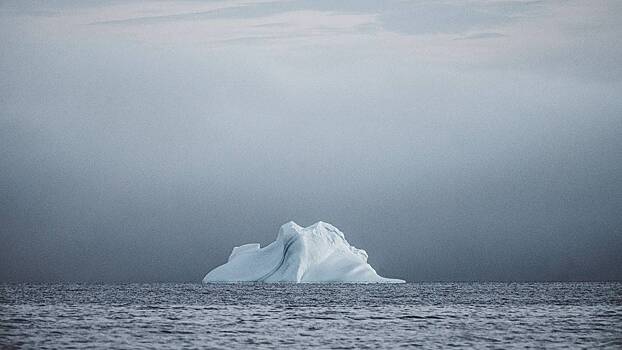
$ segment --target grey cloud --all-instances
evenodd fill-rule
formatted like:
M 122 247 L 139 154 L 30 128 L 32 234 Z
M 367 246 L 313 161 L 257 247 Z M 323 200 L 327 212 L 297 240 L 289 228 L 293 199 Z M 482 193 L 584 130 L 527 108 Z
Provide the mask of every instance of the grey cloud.
M 380 19 L 385 29 L 407 34 L 414 34 L 459 33 L 477 29 L 484 29 L 508 23 L 522 16 L 529 15 L 538 8 L 539 2 L 507 1 L 509 2 L 485 2 L 469 3 L 467 7 L 463 2 L 419 2 L 411 3 L 405 2 L 381 14 Z
M 461 2 L 440 2 L 418 1 L 411 2 L 395 1 L 368 1 L 346 2 L 306 1 L 299 1 L 265 2 L 251 3 L 214 10 L 167 15 L 139 17 L 117 20 L 94 22 L 99 25 L 114 24 L 123 24 L 127 25 L 166 22 L 207 20 L 211 19 L 252 18 L 264 17 L 293 11 L 308 10 L 324 11 L 334 13 L 373 14 L 377 15 L 381 24 L 384 29 L 406 34 L 451 33 L 459 33 L 474 29 L 485 28 L 509 22 L 521 16 L 532 13 L 540 7 L 541 1 L 517 1 L 481 2 L 471 3 L 467 6 Z
M 250 46 L 200 50 L 183 42 L 162 48 L 114 39 L 70 40 L 34 33 L 4 25 L 0 63 L 0 265 L 0 281 L 199 281 L 205 272 L 224 261 L 233 246 L 251 242 L 270 243 L 279 225 L 291 219 L 306 225 L 322 219 L 338 226 L 355 246 L 366 249 L 379 273 L 414 280 L 588 280 L 621 279 L 622 139 L 620 85 L 610 81 L 578 79 L 572 75 L 535 74 L 531 71 L 493 67 L 468 68 L 422 60 L 368 44 L 364 49 L 322 47 L 276 54 Z
M 461 37 L 453 39 L 456 40 L 469 40 L 488 39 L 498 38 L 509 37 L 506 35 L 501 33 L 493 32 L 480 32 L 482 33 L 477 33 L 468 35 Z
M 53 16 L 61 15 L 64 11 L 71 10 L 91 8 L 101 8 L 112 5 L 125 4 L 131 2 L 138 3 L 142 0 L 132 0 L 128 1 L 118 0 L 105 0 L 91 1 L 69 0 L 11 0 L 4 0 L 0 6 L 0 13 L 7 15 L 30 15 Z

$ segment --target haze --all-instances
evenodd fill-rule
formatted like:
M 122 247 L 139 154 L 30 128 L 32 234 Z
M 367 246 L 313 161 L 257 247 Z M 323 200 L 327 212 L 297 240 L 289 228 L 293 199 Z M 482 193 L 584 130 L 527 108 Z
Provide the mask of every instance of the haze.
M 331 1 L 60 1 L 0 1 L 0 281 L 123 281 L 200 281 L 207 271 L 225 262 L 233 246 L 254 242 L 266 244 L 274 240 L 279 226 L 290 220 L 306 225 L 322 219 L 340 228 L 352 244 L 366 250 L 379 274 L 415 281 L 462 280 L 621 280 L 622 270 L 622 1 L 354 1 L 335 4 Z

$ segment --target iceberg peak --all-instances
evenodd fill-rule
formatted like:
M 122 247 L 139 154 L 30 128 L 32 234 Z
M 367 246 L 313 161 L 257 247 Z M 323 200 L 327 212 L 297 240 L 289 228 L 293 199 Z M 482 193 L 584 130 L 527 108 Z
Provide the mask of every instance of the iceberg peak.
M 246 244 L 233 248 L 227 263 L 217 267 L 208 273 L 203 279 L 203 283 L 216 282 L 238 282 L 247 281 L 270 282 L 385 282 L 394 283 L 404 282 L 403 280 L 380 277 L 376 272 L 367 262 L 368 255 L 365 251 L 350 245 L 345 238 L 344 233 L 329 223 L 319 221 L 312 225 L 305 228 L 291 221 L 282 225 L 279 230 L 276 241 L 263 248 L 257 243 Z

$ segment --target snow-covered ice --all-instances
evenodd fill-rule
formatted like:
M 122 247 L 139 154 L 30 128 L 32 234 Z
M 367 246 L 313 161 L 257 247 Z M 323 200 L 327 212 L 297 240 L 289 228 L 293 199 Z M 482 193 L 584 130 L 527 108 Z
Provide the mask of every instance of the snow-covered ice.
M 276 241 L 263 248 L 256 243 L 234 247 L 229 257 L 228 262 L 210 271 L 203 279 L 203 283 L 216 282 L 235 282 L 250 281 L 273 282 L 358 282 L 403 283 L 404 280 L 381 277 L 376 272 L 367 262 L 368 255 L 364 250 L 355 248 L 349 244 L 340 230 L 330 224 L 320 221 L 308 227 L 304 228 L 292 221 L 281 226 Z

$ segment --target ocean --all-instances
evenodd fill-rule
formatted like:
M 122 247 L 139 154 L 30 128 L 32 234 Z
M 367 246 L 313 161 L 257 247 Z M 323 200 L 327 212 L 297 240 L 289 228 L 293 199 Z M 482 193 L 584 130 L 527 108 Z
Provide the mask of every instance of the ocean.
M 622 348 L 622 283 L 474 283 L 343 284 L 268 284 L 254 283 L 232 284 L 0 284 L 0 345 L 4 348 L 127 348 L 304 349 L 309 348 L 364 349 L 416 347 L 437 348 L 459 347 L 470 348 Z

